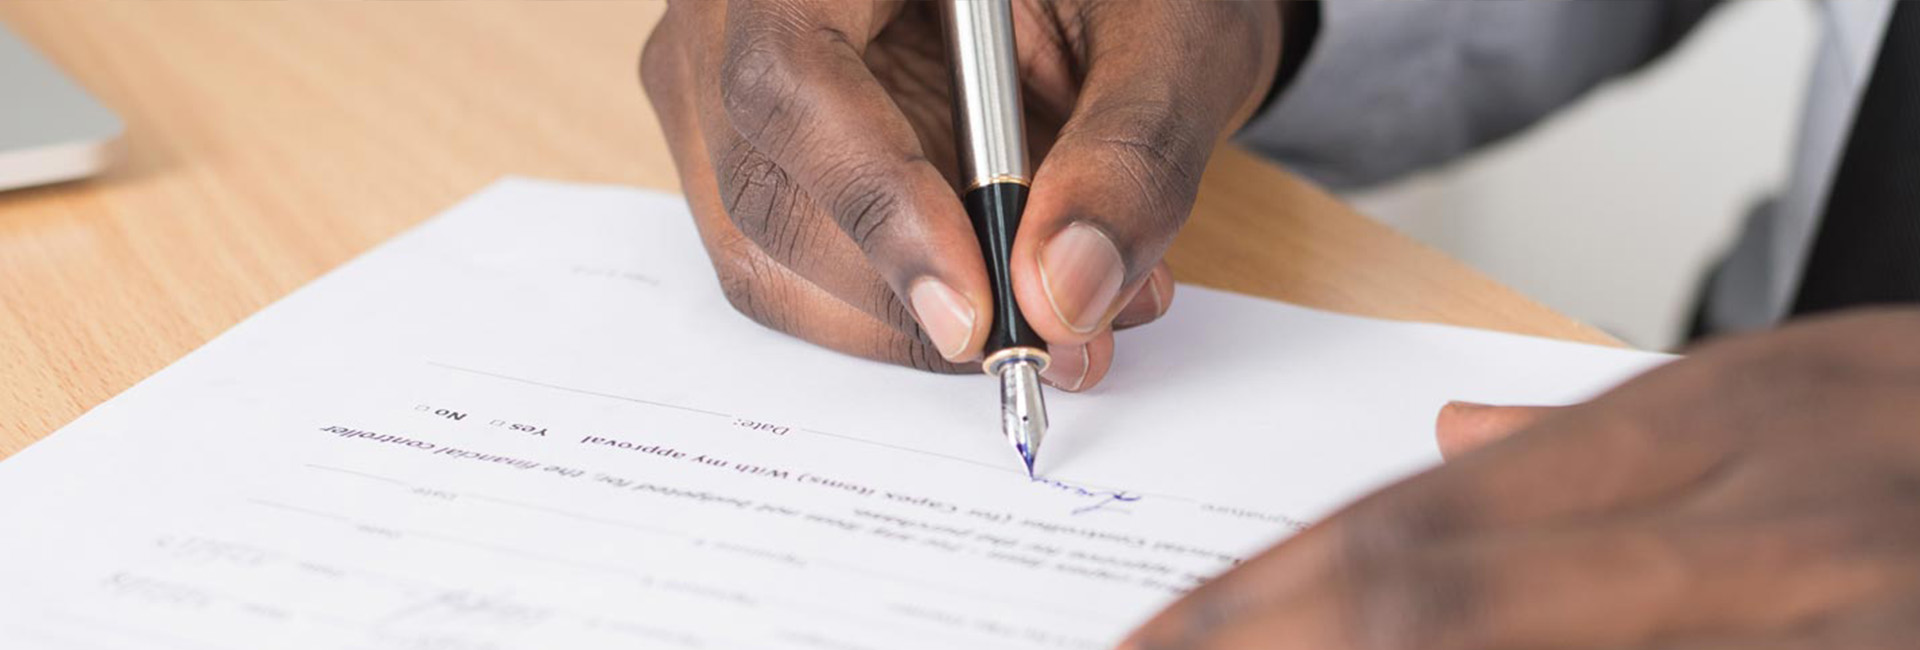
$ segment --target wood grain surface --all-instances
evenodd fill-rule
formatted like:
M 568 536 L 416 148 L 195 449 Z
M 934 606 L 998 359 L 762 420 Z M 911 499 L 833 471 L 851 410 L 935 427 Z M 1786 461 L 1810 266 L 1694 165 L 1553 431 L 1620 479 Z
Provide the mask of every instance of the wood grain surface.
M 508 173 L 676 190 L 676 175 L 635 75 L 639 47 L 664 6 L 650 2 L 337 3 L 167 2 L 161 3 L 10 0 L 0 4 L 0 20 L 60 65 L 126 120 L 120 161 L 109 173 L 90 180 L 0 195 L 0 457 L 10 455 L 195 348 L 279 297 Z M 1361 216 L 1319 190 L 1240 151 L 1221 151 L 1206 176 L 1198 209 L 1169 258 L 1179 280 L 1357 314 L 1458 324 L 1606 344 L 1614 340 L 1529 300 L 1427 247 Z

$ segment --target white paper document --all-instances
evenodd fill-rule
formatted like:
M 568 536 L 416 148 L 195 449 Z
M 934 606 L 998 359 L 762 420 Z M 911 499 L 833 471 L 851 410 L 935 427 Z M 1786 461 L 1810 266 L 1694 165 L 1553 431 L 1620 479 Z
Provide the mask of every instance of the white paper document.
M 1041 480 L 1029 480 L 998 431 L 997 385 L 987 376 L 938 376 L 838 355 L 759 327 L 725 303 L 680 197 L 629 189 L 509 179 L 302 289 L 0 466 L 0 647 L 9 650 L 340 648 L 362 650 L 653 648 L 745 649 L 1105 648 L 1179 594 L 1369 490 L 1438 462 L 1432 422 L 1447 399 L 1547 404 L 1581 399 L 1667 357 L 1463 329 L 1352 318 L 1186 286 L 1164 321 L 1119 335 L 1117 363 L 1105 384 L 1085 395 L 1049 392 L 1054 428 L 1040 451 Z

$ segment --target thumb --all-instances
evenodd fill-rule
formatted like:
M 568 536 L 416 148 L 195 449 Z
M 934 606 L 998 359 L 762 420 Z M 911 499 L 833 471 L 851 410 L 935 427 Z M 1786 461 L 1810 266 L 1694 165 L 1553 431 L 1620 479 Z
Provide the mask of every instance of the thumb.
M 1514 406 L 1492 406 L 1468 402 L 1454 401 L 1444 406 L 1439 413 L 1436 424 L 1436 435 L 1443 457 L 1452 461 L 1467 452 L 1511 435 L 1530 426 L 1550 414 L 1564 407 Z
M 1143 3 L 1089 4 L 1079 47 L 1086 71 L 1070 115 L 1037 171 L 1014 246 L 1012 274 L 1018 303 L 1036 332 L 1054 344 L 1083 344 L 1109 328 L 1115 316 L 1142 289 L 1191 210 L 1203 171 L 1214 147 L 1270 83 L 1277 57 L 1277 16 L 1266 3 Z

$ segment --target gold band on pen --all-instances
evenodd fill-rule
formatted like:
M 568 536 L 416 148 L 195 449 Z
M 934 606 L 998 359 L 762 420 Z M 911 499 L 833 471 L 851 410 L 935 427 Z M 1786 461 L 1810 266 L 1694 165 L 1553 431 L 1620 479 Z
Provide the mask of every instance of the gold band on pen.
M 1030 187 L 1030 183 L 1026 178 L 1014 175 L 997 175 L 981 180 L 975 180 L 964 189 L 962 193 L 969 192 L 990 185 L 1005 183 L 1010 183 Z
M 1050 365 L 1051 357 L 1045 350 L 1035 347 L 1017 346 L 1003 349 L 987 356 L 982 362 L 982 370 L 988 374 L 998 374 L 998 366 L 1003 363 L 1018 360 L 1030 360 L 1036 362 L 1042 371 Z

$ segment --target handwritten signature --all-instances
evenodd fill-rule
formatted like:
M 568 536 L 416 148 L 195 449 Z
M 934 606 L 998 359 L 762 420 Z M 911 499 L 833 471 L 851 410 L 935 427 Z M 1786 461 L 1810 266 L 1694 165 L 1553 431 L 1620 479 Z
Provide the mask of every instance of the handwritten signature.
M 1109 506 L 1117 504 L 1141 501 L 1142 495 L 1119 490 L 1109 490 L 1093 489 L 1060 481 L 1035 476 L 1031 482 L 1061 491 L 1071 495 L 1096 500 L 1091 503 L 1073 510 L 1071 514 L 1080 515 L 1098 511 L 1126 512 Z

